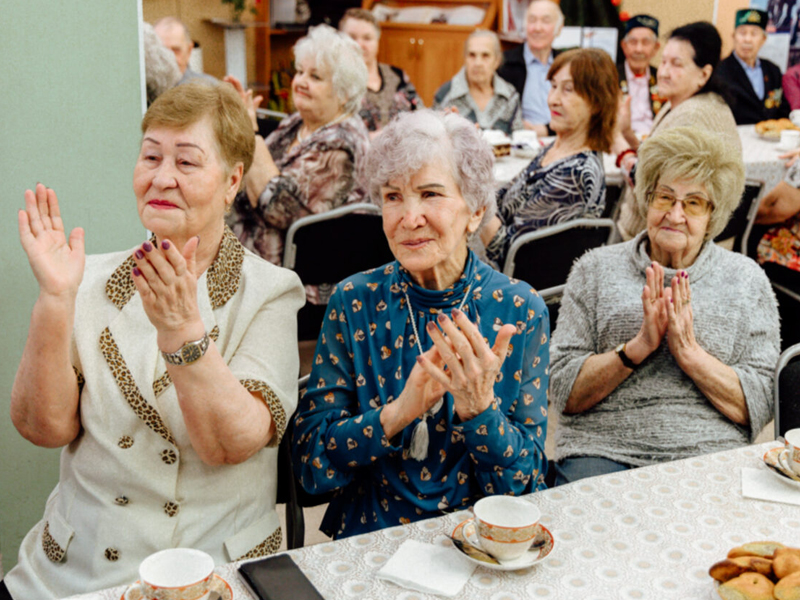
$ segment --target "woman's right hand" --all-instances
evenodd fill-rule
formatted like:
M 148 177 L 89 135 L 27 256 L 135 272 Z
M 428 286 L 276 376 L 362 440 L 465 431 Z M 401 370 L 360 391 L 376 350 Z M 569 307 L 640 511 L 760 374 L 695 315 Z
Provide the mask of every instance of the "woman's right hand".
M 397 399 L 385 406 L 380 415 L 380 421 L 387 439 L 390 439 L 436 404 L 446 391 L 445 387 L 430 376 L 420 364 L 416 361 L 401 393 Z M 443 369 L 444 363 L 436 348 L 432 347 L 422 355 L 435 365 Z
M 55 191 L 37 183 L 35 192 L 31 190 L 25 191 L 25 209 L 18 212 L 18 220 L 20 239 L 40 288 L 40 295 L 55 297 L 75 297 L 83 276 L 85 262 L 84 239 L 84 231 L 81 227 L 73 229 L 67 241 Z
M 642 292 L 643 320 L 640 330 L 634 338 L 626 345 L 626 353 L 634 363 L 639 364 L 658 348 L 667 330 L 668 322 L 668 313 L 664 291 L 664 269 L 658 262 L 653 262 L 646 270 L 646 283 Z
M 800 155 L 800 148 L 788 152 L 778 156 L 782 159 L 789 159 L 785 164 L 786 169 L 787 168 L 794 164 Z
M 235 76 L 227 75 L 222 80 L 230 84 L 231 84 L 241 97 L 252 123 L 255 132 L 258 132 L 258 128 L 257 115 L 256 111 L 263 100 L 263 96 L 256 96 L 254 97 L 252 89 L 245 90 L 242 84 Z

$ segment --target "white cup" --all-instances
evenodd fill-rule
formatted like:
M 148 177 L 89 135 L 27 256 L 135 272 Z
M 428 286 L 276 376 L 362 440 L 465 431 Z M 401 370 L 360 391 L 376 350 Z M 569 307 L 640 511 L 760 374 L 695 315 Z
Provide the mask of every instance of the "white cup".
M 124 600 L 129 600 L 133 591 L 138 590 L 143 600 L 208 600 L 214 573 L 214 562 L 212 557 L 205 552 L 189 548 L 174 548 L 160 551 L 148 556 L 141 564 L 139 569 L 140 581 L 125 592 Z
M 538 524 L 541 516 L 539 509 L 529 501 L 512 496 L 498 495 L 483 498 L 476 503 L 473 509 L 478 537 L 481 548 L 496 558 L 502 560 L 512 560 L 521 556 L 529 549 L 540 529 Z
M 782 130 L 780 134 L 779 148 L 783 150 L 792 150 L 800 146 L 800 130 L 790 130 Z
M 789 115 L 789 119 L 791 120 L 794 125 L 800 127 L 800 110 L 796 109 L 792 111 L 791 111 Z
M 800 428 L 787 431 L 784 436 L 785 444 L 787 451 L 787 461 L 791 469 L 796 475 L 800 476 Z
M 536 146 L 538 143 L 538 137 L 536 132 L 532 130 L 517 130 L 512 132 L 512 138 L 513 142 L 519 144 L 523 143 L 532 146 Z

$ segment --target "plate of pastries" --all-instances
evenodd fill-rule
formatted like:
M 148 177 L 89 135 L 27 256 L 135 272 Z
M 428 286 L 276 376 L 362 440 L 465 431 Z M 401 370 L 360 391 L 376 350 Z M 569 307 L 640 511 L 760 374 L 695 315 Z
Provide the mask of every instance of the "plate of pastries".
M 769 541 L 757 541 L 744 544 L 731 549 L 726 557 L 710 567 L 709 574 L 715 581 L 715 596 L 727 600 L 800 600 L 800 548 L 789 547 L 779 542 Z
M 758 136 L 765 140 L 779 141 L 781 132 L 785 130 L 800 130 L 792 121 L 786 118 L 761 121 L 755 125 L 755 130 Z

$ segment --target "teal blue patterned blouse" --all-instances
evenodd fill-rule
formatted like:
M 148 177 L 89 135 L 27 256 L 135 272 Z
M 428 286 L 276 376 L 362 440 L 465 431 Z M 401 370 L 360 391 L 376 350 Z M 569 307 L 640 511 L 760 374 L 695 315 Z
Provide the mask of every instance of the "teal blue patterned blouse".
M 462 277 L 451 287 L 441 292 L 419 288 L 397 261 L 353 276 L 338 285 L 329 302 L 329 313 L 324 321 L 307 390 L 298 407 L 292 441 L 293 463 L 303 487 L 312 495 L 337 490 L 322 522 L 321 531 L 339 538 L 436 516 L 443 511 L 463 509 L 485 495 L 502 494 L 522 495 L 543 488 L 547 464 L 544 452 L 549 374 L 549 316 L 543 300 L 527 283 L 512 280 L 481 262 L 470 252 Z M 385 436 L 379 419 L 382 408 L 400 395 L 419 353 L 404 291 L 408 294 L 424 351 L 433 346 L 425 328 L 442 310 L 448 314 L 466 298 L 462 310 L 474 321 L 491 347 L 502 324 L 511 323 L 518 327 L 494 387 L 495 401 L 488 409 L 465 423 L 456 416 L 452 395 L 445 394 L 442 408 L 427 420 L 430 439 L 427 458 L 419 461 L 409 456 L 410 438 L 419 418 L 390 441 Z

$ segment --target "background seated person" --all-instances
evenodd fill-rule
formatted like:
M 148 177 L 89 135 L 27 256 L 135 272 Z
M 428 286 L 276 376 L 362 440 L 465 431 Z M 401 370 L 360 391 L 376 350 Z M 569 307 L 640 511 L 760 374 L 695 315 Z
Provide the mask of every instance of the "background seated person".
M 661 46 L 658 41 L 659 21 L 650 15 L 642 14 L 633 17 L 625 23 L 625 35 L 620 43 L 623 60 L 617 63 L 620 85 L 624 102 L 619 119 L 619 125 L 623 132 L 635 137 L 649 134 L 655 117 L 665 101 L 658 93 L 656 76 L 657 70 L 650 64 Z
M 782 78 L 782 85 L 784 101 L 788 103 L 791 110 L 800 109 L 800 63 L 787 69 Z
M 153 26 L 163 45 L 174 53 L 182 77 L 177 83 L 182 84 L 194 80 L 199 80 L 216 84 L 220 82 L 211 75 L 194 71 L 189 67 L 190 59 L 194 44 L 188 29 L 184 23 L 176 17 L 168 16 L 157 20 Z
M 734 47 L 731 55 L 720 62 L 718 69 L 719 76 L 725 81 L 731 96 L 729 103 L 737 125 L 754 124 L 761 121 L 788 117 L 791 109 L 789 103 L 784 100 L 782 86 L 782 75 L 779 67 L 770 61 L 758 57 L 758 53 L 767 39 L 766 29 L 768 22 L 768 15 L 766 11 L 751 9 L 737 10 L 733 38 Z
M 359 114 L 371 135 L 385 127 L 391 119 L 401 112 L 414 110 L 425 107 L 408 75 L 400 68 L 377 61 L 380 37 L 380 24 L 370 11 L 359 8 L 349 8 L 339 23 L 339 30 L 352 38 L 361 48 L 368 73 L 367 88 L 360 107 Z
M 547 99 L 552 117 L 551 126 L 557 138 L 533 160 L 528 167 L 497 193 L 498 215 L 491 219 L 481 234 L 489 258 L 501 266 L 512 241 L 521 234 L 543 227 L 582 217 L 600 217 L 605 206 L 605 176 L 600 153 L 609 150 L 612 142 L 620 92 L 615 67 L 608 54 L 600 49 L 576 49 L 560 54 L 552 64 L 548 77 L 552 85 Z
M 368 135 L 358 111 L 367 84 L 367 73 L 360 48 L 351 38 L 326 25 L 310 28 L 308 35 L 300 39 L 294 47 L 296 73 L 292 81 L 292 96 L 297 112 L 286 118 L 266 140 L 256 137 L 256 150 L 253 166 L 244 178 L 244 191 L 238 195 L 227 221 L 242 244 L 272 263 L 280 265 L 283 257 L 285 235 L 292 223 L 302 217 L 327 211 L 345 204 L 364 200 L 365 192 L 359 181 L 359 174 L 369 143 Z M 226 77 L 239 92 L 248 109 L 254 131 L 258 131 L 255 111 L 261 99 L 244 90 L 234 77 Z M 306 286 L 307 299 L 311 304 L 325 305 L 331 287 Z
M 572 268 L 563 298 L 554 339 L 551 396 L 553 408 L 561 413 L 556 439 L 556 484 L 571 482 L 584 477 L 724 450 L 752 443 L 771 417 L 773 372 L 780 350 L 778 314 L 775 298 L 765 274 L 750 258 L 721 248 L 711 240 L 723 229 L 741 196 L 744 185 L 744 170 L 740 157 L 730 154 L 718 136 L 704 129 L 680 127 L 649 138 L 642 144 L 635 190 L 638 210 L 646 217 L 647 229 L 628 242 L 599 248 L 584 255 Z
M 715 71 L 720 59 L 721 39 L 715 27 L 708 22 L 695 22 L 677 28 L 671 33 L 663 51 L 657 74 L 659 92 L 667 101 L 656 117 L 650 135 L 655 136 L 670 128 L 686 126 L 702 128 L 715 133 L 722 139 L 730 156 L 741 158 L 741 144 L 733 115 L 722 96 L 723 84 Z M 617 227 L 623 239 L 629 240 L 645 228 L 644 214 L 638 211 L 632 190 L 628 185 L 621 201 Z M 624 135 L 625 139 L 617 138 L 613 151 L 618 155 L 617 163 L 630 182 L 635 182 L 638 140 L 635 135 Z
M 523 282 L 515 282 L 483 263 L 468 248 L 467 242 L 493 210 L 493 154 L 472 123 L 454 113 L 445 115 L 427 110 L 401 114 L 374 140 L 366 165 L 371 197 L 382 205 L 384 230 L 397 261 L 340 282 L 331 298 L 319 341 L 309 387 L 298 408 L 292 442 L 294 468 L 304 488 L 313 495 L 339 489 L 329 506 L 320 529 L 337 538 L 437 516 L 443 511 L 464 509 L 483 496 L 497 494 L 520 495 L 544 488 L 547 411 L 549 320 L 547 308 L 536 292 Z
M 178 545 L 208 552 L 217 564 L 274 553 L 281 545 L 281 528 L 276 510 L 277 446 L 295 406 L 297 393 L 296 314 L 304 299 L 296 274 L 273 266 L 243 248 L 224 223 L 225 209 L 232 203 L 253 155 L 254 139 L 248 116 L 235 91 L 227 86 L 189 83 L 164 92 L 149 108 L 142 122 L 143 140 L 132 180 L 142 226 L 155 235 L 135 250 L 85 257 L 83 229 L 75 228 L 67 241 L 55 192 L 40 184 L 25 193 L 25 209 L 19 212 L 20 239 L 40 288 L 12 393 L 11 420 L 23 436 L 38 446 L 65 447 L 61 455 L 59 483 L 46 505 L 44 517 L 21 542 L 18 563 L 3 580 L 14 599 L 50 600 L 134 582 L 140 562 L 151 553 Z
M 548 105 L 548 93 L 550 89 L 549 71 L 555 57 L 560 52 L 552 48 L 553 42 L 561 31 L 564 21 L 564 16 L 558 4 L 550 0 L 533 0 L 528 7 L 526 14 L 526 42 L 505 52 L 503 62 L 498 71 L 499 76 L 513 85 L 520 96 L 525 129 L 534 129 L 540 137 L 550 135 L 548 127 L 551 117 Z
M 477 29 L 467 39 L 465 45 L 465 65 L 452 79 L 441 86 L 434 97 L 434 109 L 454 108 L 463 116 L 486 130 L 500 130 L 510 135 L 512 131 L 523 127 L 519 95 L 511 84 L 499 77 L 496 73 L 502 59 L 500 42 L 496 33 L 488 30 Z

